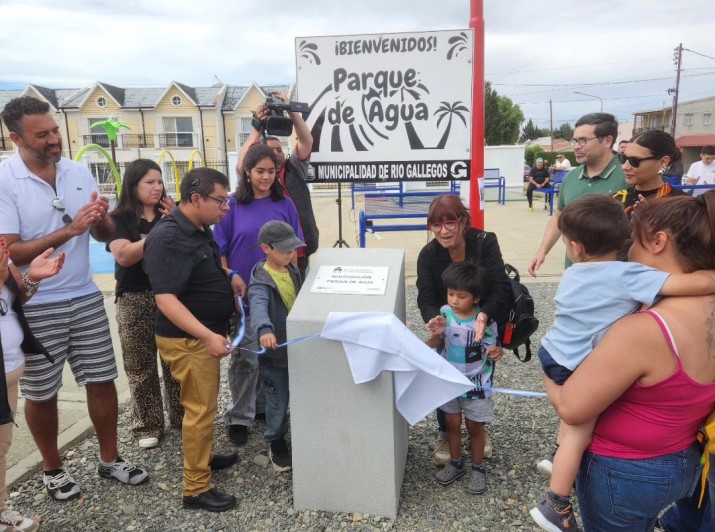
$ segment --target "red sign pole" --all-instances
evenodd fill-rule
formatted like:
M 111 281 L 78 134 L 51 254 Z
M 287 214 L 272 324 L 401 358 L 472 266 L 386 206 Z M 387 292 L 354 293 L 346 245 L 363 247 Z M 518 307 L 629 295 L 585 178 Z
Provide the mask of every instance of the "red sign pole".
M 472 118 L 471 157 L 470 200 L 470 211 L 473 228 L 484 229 L 484 212 L 481 207 L 481 198 L 478 178 L 483 177 L 484 173 L 484 41 L 483 0 L 470 0 L 471 10 L 469 27 L 474 30 L 473 86 Z

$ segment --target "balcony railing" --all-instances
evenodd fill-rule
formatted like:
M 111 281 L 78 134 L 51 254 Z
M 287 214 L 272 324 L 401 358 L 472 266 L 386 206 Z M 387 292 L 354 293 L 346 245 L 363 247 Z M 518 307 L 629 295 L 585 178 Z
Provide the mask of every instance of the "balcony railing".
M 84 145 L 93 144 L 99 145 L 104 148 L 110 148 L 110 143 L 109 139 L 106 134 L 90 134 L 88 135 L 83 135 L 83 139 Z
M 661 125 L 657 126 L 647 127 L 648 126 L 635 128 L 633 130 L 633 134 L 635 135 L 648 130 L 655 130 L 666 131 L 670 129 L 670 125 Z
M 0 151 L 12 151 L 14 148 L 13 144 L 10 138 L 8 137 L 0 137 Z
M 154 135 L 150 134 L 146 135 L 144 134 L 121 134 L 122 146 L 124 148 L 154 148 Z
M 191 148 L 196 146 L 194 133 L 165 133 L 158 135 L 159 139 L 159 144 L 161 148 Z

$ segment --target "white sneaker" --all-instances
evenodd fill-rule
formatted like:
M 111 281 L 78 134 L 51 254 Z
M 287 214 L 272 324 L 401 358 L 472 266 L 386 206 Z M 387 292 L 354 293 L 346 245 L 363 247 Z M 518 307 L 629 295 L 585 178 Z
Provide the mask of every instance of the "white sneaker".
M 485 442 L 484 451 L 483 455 L 485 459 L 491 459 L 493 455 L 493 448 L 491 439 L 488 433 L 488 432 L 485 431 Z
M 31 532 L 37 530 L 39 527 L 39 523 L 36 519 L 23 516 L 15 511 L 5 509 L 0 512 L 0 532 Z
M 439 436 L 435 442 L 433 456 L 433 461 L 434 465 L 439 466 L 446 466 L 450 462 L 451 456 L 449 450 L 449 446 L 448 441 L 446 436 L 444 437 Z
M 146 437 L 148 438 L 143 438 L 139 439 L 138 444 L 139 448 L 147 448 L 145 449 L 155 448 L 159 445 L 159 441 L 158 438 L 154 437 Z
M 543 475 L 547 477 L 551 477 L 552 476 L 554 453 L 550 453 L 543 459 L 537 464 L 537 470 Z

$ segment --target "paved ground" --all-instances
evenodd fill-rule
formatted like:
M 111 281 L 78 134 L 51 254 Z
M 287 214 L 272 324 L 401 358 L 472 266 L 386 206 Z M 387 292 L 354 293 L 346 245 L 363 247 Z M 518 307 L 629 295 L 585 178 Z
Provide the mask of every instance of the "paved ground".
M 487 202 L 485 217 L 485 228 L 497 234 L 505 263 L 510 263 L 522 273 L 526 282 L 558 282 L 563 268 L 564 247 L 559 241 L 543 266 L 537 280 L 531 279 L 526 272 L 527 264 L 540 244 L 544 228 L 549 219 L 548 212 L 540 209 L 530 212 L 518 193 L 509 193 L 509 197 L 514 199 L 501 207 L 495 202 Z M 67 365 L 63 377 L 64 385 L 59 395 L 60 425 L 59 445 L 63 450 L 85 437 L 93 430 L 86 411 L 84 390 L 77 387 Z M 24 419 L 24 401 L 20 398 L 12 447 L 8 457 L 7 486 L 25 479 L 41 468 L 41 457 L 36 449 Z M 430 239 L 427 231 L 400 232 L 369 234 L 367 238 L 367 247 L 385 249 L 404 249 L 406 253 L 406 282 L 414 285 L 416 277 L 416 261 L 420 248 Z M 320 240 L 321 246 L 330 247 L 338 240 L 338 208 L 334 194 L 314 196 L 314 208 L 321 234 Z M 351 210 L 350 194 L 344 194 L 342 213 L 343 225 L 342 238 L 352 247 L 358 247 L 358 217 L 363 205 L 361 200 L 356 201 L 355 210 Z M 100 288 L 106 295 L 105 304 L 109 317 L 117 359 L 121 361 L 113 299 L 114 280 L 112 275 L 96 275 L 95 279 Z M 116 382 L 120 404 L 129 400 L 129 393 L 121 362 L 118 362 L 120 377 Z

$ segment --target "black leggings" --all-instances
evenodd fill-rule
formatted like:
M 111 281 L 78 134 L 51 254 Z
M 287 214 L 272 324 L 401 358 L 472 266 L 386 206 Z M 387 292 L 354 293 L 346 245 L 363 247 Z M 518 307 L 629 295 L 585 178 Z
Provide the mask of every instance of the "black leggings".
M 538 189 L 533 183 L 529 183 L 528 185 L 526 194 L 529 207 L 533 206 L 532 205 L 533 199 L 533 190 L 542 190 L 546 189 L 551 188 L 551 184 L 547 184 L 540 189 Z M 544 198 L 546 203 L 548 203 L 548 197 L 545 193 Z

